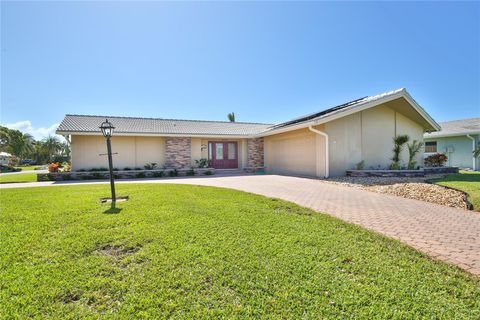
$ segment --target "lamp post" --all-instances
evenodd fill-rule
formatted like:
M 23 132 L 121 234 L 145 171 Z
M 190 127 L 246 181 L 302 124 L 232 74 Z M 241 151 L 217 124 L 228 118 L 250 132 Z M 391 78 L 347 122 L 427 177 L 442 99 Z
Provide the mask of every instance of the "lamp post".
M 107 119 L 101 124 L 100 128 L 104 137 L 106 138 L 107 148 L 107 152 L 109 165 L 110 181 L 111 188 L 112 202 L 112 207 L 114 207 L 116 202 L 115 187 L 114 183 L 113 168 L 112 156 L 111 143 L 111 138 L 113 134 L 113 131 L 115 127 Z

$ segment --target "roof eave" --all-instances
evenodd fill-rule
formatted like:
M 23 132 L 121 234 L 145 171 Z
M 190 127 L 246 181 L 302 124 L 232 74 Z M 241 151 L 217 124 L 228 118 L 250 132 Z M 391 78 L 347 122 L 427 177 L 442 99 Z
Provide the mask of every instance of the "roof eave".
M 480 131 L 475 131 L 473 132 L 454 133 L 444 134 L 436 133 L 433 135 L 429 135 L 428 133 L 424 134 L 424 138 L 429 139 L 441 138 L 448 137 L 466 136 L 469 135 L 476 135 L 480 134 Z
M 114 136 L 134 136 L 157 137 L 185 137 L 208 138 L 219 138 L 240 139 L 249 138 L 253 135 L 225 134 L 196 134 L 162 133 L 127 133 L 117 132 Z M 57 130 L 55 134 L 62 135 L 73 135 L 102 136 L 101 132 L 81 131 L 75 131 Z

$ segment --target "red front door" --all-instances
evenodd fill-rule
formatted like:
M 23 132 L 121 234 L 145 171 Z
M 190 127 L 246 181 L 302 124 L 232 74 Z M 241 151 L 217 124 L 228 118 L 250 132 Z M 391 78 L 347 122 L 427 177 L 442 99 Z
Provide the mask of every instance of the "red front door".
M 223 169 L 238 168 L 238 151 L 237 142 L 231 141 L 210 141 L 209 144 L 209 155 L 212 162 L 213 168 L 219 169 Z

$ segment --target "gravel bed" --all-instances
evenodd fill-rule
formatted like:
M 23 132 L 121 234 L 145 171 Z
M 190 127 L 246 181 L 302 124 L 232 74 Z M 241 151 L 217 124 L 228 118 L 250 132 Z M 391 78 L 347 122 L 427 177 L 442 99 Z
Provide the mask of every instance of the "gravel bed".
M 438 185 L 427 183 L 426 180 L 442 177 L 445 175 L 430 175 L 426 177 L 345 177 L 331 178 L 325 181 L 329 183 L 338 184 L 361 189 L 373 192 L 382 193 L 413 199 L 419 200 L 462 209 L 468 209 L 468 203 L 465 194 L 462 192 L 446 188 Z

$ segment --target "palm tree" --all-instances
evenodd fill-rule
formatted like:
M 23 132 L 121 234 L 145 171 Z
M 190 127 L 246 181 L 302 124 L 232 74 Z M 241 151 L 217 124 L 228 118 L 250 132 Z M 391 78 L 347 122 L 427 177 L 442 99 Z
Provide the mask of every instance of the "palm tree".
M 234 112 L 232 112 L 227 115 L 227 116 L 230 122 L 235 122 L 235 116 Z
M 403 148 L 403 145 L 408 142 L 410 136 L 406 135 L 397 135 L 397 136 L 393 138 L 394 146 L 393 152 L 393 156 L 391 159 L 393 162 L 390 167 L 390 169 L 395 170 L 401 169 L 400 168 L 400 154 Z
M 476 158 L 480 158 L 480 148 L 477 148 L 477 149 L 473 151 L 473 156 Z
M 42 140 L 42 149 L 44 149 L 48 155 L 48 161 L 52 161 L 54 156 L 63 149 L 62 143 L 59 140 L 59 139 L 53 136 L 48 136 Z
M 423 146 L 423 142 L 418 142 L 417 140 L 413 140 L 411 144 L 407 144 L 407 146 L 409 153 L 408 169 L 412 171 L 415 167 L 416 163 L 415 158 L 416 156 L 420 151 Z

